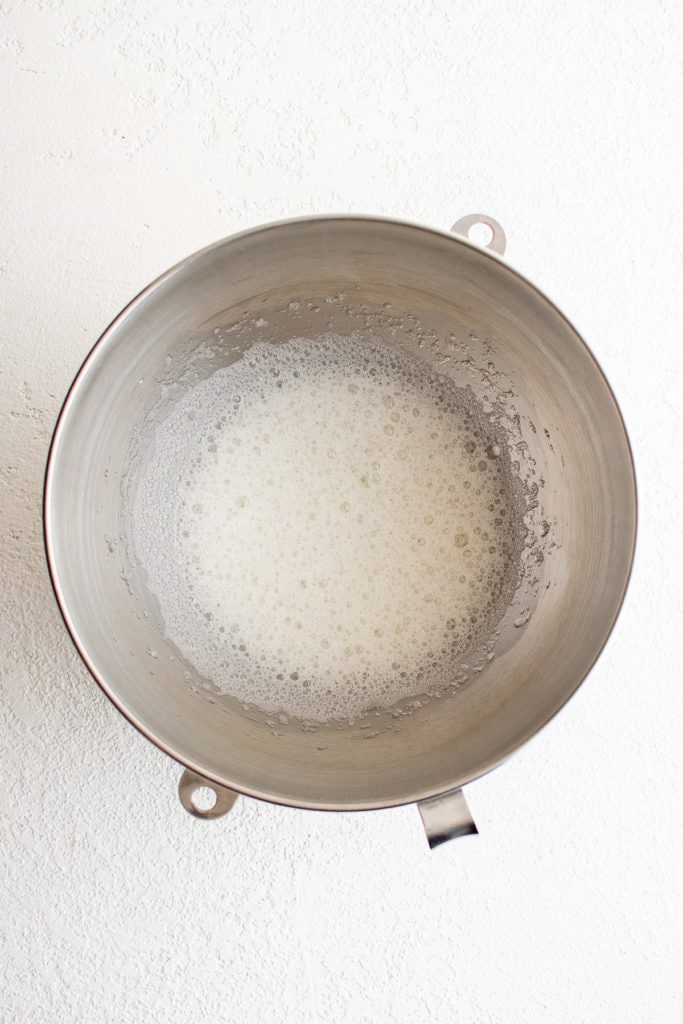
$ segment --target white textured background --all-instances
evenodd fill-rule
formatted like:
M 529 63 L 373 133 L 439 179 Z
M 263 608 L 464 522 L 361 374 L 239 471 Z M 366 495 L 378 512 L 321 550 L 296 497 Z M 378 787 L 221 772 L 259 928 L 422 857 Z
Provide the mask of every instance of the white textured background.
M 177 0 L 173 2 L 3 1 L 0 5 L 0 320 L 2 692 L 0 702 L 0 1020 L 5 1024 L 294 1021 L 352 1024 L 674 1024 L 681 1020 L 682 792 L 681 436 L 683 292 L 681 175 L 683 13 L 677 0 L 555 4 L 548 0 L 377 2 Z M 387 213 L 447 228 L 459 214 L 483 210 L 507 228 L 509 260 L 543 288 L 583 331 L 616 390 L 635 447 L 641 502 L 639 549 L 630 595 L 609 646 L 584 687 L 558 719 L 505 766 L 467 790 L 482 835 L 428 851 L 415 808 L 334 817 L 243 801 L 219 823 L 195 822 L 180 809 L 175 792 L 179 769 L 127 725 L 90 680 L 68 643 L 49 589 L 42 553 L 39 506 L 48 441 L 62 396 L 91 344 L 123 304 L 165 267 L 219 236 L 281 216 L 330 211 Z

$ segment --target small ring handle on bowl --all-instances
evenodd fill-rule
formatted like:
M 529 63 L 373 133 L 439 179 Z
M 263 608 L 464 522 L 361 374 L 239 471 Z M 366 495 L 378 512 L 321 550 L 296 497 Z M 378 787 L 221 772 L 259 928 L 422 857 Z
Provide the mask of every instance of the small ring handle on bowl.
M 239 795 L 231 790 L 216 784 L 202 776 L 186 768 L 180 778 L 178 788 L 179 797 L 184 809 L 197 818 L 208 820 L 215 819 L 222 816 L 232 809 Z M 205 808 L 198 805 L 194 799 L 195 793 L 201 789 L 209 789 L 215 794 L 215 801 L 212 806 Z
M 451 232 L 460 235 L 470 242 L 478 245 L 482 248 L 488 249 L 500 255 L 504 254 L 506 247 L 506 238 L 504 230 L 498 221 L 486 214 L 471 214 L 458 219 L 451 228 Z M 478 231 L 488 229 L 488 238 L 479 242 L 476 236 Z M 474 228 L 474 237 L 471 235 Z

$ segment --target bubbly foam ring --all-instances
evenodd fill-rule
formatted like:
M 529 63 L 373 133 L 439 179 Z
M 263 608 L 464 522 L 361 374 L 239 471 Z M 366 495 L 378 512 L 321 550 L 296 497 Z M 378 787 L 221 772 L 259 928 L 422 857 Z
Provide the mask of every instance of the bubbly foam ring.
M 238 363 L 218 371 L 188 391 L 156 431 L 154 453 L 139 483 L 133 511 L 133 544 L 164 618 L 166 633 L 196 670 L 222 691 L 265 710 L 314 721 L 354 717 L 370 707 L 390 707 L 406 697 L 451 684 L 462 661 L 491 634 L 514 594 L 524 536 L 523 513 L 515 496 L 507 447 L 468 389 L 461 389 L 411 356 L 377 339 L 355 335 L 256 344 Z

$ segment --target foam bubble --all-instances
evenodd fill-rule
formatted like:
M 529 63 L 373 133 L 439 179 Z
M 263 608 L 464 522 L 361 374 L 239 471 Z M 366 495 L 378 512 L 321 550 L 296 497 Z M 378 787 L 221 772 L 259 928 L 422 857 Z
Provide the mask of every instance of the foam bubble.
M 193 386 L 156 429 L 154 453 L 139 481 L 133 505 L 133 545 L 164 619 L 166 634 L 198 672 L 222 691 L 267 711 L 315 721 L 353 717 L 371 707 L 390 707 L 405 698 L 450 685 L 474 649 L 488 640 L 512 598 L 518 579 L 525 526 L 504 440 L 468 390 L 437 374 L 413 357 L 377 339 L 356 335 L 255 344 L 243 359 Z

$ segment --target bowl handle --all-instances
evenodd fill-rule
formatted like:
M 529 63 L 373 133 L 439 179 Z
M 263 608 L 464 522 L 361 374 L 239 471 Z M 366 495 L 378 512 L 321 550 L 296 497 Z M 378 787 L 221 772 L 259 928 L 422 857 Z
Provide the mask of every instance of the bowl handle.
M 506 235 L 500 223 L 491 216 L 484 214 L 471 214 L 458 219 L 451 228 L 451 232 L 460 235 L 471 243 L 479 244 L 481 248 L 488 249 L 500 255 L 504 254 L 506 247 Z M 470 230 L 476 226 L 482 226 L 489 231 L 490 237 L 486 240 L 480 242 L 470 237 Z
M 178 791 L 180 800 L 186 811 L 198 818 L 206 820 L 214 819 L 222 816 L 232 809 L 239 795 L 231 790 L 221 786 L 186 768 L 179 779 Z M 193 797 L 196 791 L 203 788 L 211 790 L 215 795 L 215 802 L 211 807 L 203 809 L 194 802 Z
M 417 804 L 430 847 L 433 848 L 451 839 L 470 834 L 478 834 L 478 830 L 471 814 L 464 795 L 461 789 L 456 789 L 422 801 Z
M 477 834 L 478 830 L 469 810 L 465 797 L 460 788 L 422 801 L 417 804 L 429 843 L 432 849 L 444 842 L 457 837 L 470 834 Z M 236 792 L 221 786 L 186 768 L 180 778 L 178 788 L 179 797 L 184 809 L 197 818 L 209 820 L 223 816 L 232 809 L 238 797 Z M 215 803 L 210 808 L 202 808 L 194 802 L 193 797 L 196 791 L 203 788 L 211 790 L 215 795 Z

